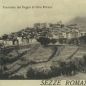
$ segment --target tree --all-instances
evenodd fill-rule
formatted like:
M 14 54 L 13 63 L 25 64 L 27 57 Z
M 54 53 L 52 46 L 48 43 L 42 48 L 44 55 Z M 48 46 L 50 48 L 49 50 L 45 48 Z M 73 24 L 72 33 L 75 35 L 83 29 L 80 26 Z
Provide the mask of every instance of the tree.
M 56 39 L 51 39 L 51 43 L 55 44 L 57 41 Z
M 7 40 L 8 39 L 8 35 L 6 34 L 5 33 L 2 37 L 3 40 Z
M 42 37 L 40 37 L 36 40 L 41 43 L 41 45 L 47 46 L 50 42 L 50 39 L 48 38 Z
M 6 34 L 5 34 L 2 36 L 2 40 L 7 44 L 8 35 Z

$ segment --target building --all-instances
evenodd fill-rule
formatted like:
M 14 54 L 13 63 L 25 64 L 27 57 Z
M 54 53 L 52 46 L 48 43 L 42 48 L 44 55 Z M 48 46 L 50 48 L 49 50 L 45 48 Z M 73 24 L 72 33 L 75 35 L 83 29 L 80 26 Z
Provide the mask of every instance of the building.
M 50 29 L 51 33 L 53 33 L 53 35 L 57 36 L 58 40 L 60 38 L 67 38 L 68 39 L 80 37 L 80 33 L 79 28 L 73 27 L 75 26 L 69 26 L 71 27 L 65 26 L 63 23 L 62 25 L 58 24 L 54 24 L 50 26 L 52 26 Z
M 86 32 L 82 31 L 80 33 L 81 36 L 86 36 Z

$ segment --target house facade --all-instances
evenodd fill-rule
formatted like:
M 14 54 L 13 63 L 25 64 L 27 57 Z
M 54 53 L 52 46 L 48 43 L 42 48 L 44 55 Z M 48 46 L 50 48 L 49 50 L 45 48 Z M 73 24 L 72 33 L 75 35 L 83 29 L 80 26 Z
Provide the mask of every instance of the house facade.
M 80 33 L 79 28 L 74 27 L 76 28 L 72 27 L 73 28 L 67 27 L 63 25 L 62 26 L 58 24 L 53 24 L 55 25 L 51 25 L 53 26 L 49 29 L 51 29 L 51 33 L 56 36 L 57 36 L 58 40 L 60 38 L 67 38 L 68 39 L 80 37 Z M 84 35 L 86 33 L 81 34 Z

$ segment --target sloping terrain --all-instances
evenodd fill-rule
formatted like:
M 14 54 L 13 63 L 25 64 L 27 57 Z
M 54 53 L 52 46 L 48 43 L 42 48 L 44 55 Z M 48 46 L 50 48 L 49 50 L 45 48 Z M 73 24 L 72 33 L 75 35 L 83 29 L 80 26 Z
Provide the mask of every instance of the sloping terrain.
M 56 45 L 50 45 L 46 47 L 43 46 L 39 44 L 29 44 L 31 45 L 23 46 L 11 47 L 6 50 L 9 51 L 5 53 L 5 55 L 4 56 L 4 52 L 0 54 L 0 62 L 1 60 L 0 67 L 0 72 L 1 70 L 0 76 L 2 75 L 1 79 L 48 79 L 52 78 L 51 79 L 55 77 L 56 78 L 62 79 L 62 77 L 67 77 L 71 76 L 73 79 L 73 75 L 75 79 L 76 75 L 77 77 L 79 76 L 75 74 L 82 73 L 80 72 L 85 73 L 86 71 L 86 51 L 85 47 L 80 46 L 66 45 L 60 45 L 62 46 Z
M 79 73 L 73 76 L 64 76 L 54 77 L 50 79 L 53 80 L 59 80 L 57 79 L 62 80 L 83 80 L 81 79 L 86 80 L 86 74 L 84 73 Z
M 71 56 L 75 54 L 73 53 L 76 53 L 78 49 L 78 47 L 76 46 L 70 46 L 66 45 L 68 46 L 64 46 L 61 48 L 59 48 L 57 54 L 59 51 L 59 55 L 56 55 L 53 60 L 53 61 L 56 60 L 54 61 L 58 60 L 62 60 L 60 61 L 64 60 L 63 61 L 67 59 L 73 57 Z
M 16 50 L 16 48 L 12 50 L 8 53 L 7 53 L 6 57 L 7 59 L 5 64 L 6 70 L 4 70 L 4 74 L 7 74 L 10 79 L 12 76 L 13 75 L 20 74 L 23 73 L 21 74 L 26 75 L 22 72 L 26 71 L 26 74 L 29 68 L 28 68 L 32 63 L 32 65 L 39 64 L 41 65 L 42 64 L 49 61 L 50 58 L 51 60 L 51 58 L 54 53 L 56 49 L 55 47 L 50 47 L 52 46 L 48 47 L 43 47 L 39 44 L 35 44 L 37 45 L 32 45 L 28 48 L 29 47 L 25 48 L 21 48 L 23 49 L 17 48 Z

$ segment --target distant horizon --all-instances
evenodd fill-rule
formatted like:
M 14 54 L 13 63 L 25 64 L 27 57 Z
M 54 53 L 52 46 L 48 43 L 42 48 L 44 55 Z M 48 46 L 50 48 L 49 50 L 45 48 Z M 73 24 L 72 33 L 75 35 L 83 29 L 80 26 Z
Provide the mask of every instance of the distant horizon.
M 14 32 L 14 33 L 24 29 L 28 27 L 33 27 L 33 26 L 35 23 L 47 23 L 48 25 L 50 23 L 54 24 L 57 23 L 61 21 L 63 24 L 66 24 L 68 21 L 67 22 L 64 22 L 60 20 L 56 22 L 36 22 L 31 24 L 28 24 L 28 25 L 19 28 L 19 29 L 16 29 L 16 31 L 15 31 L 15 28 L 14 31 L 10 31 L 2 34 L 0 34 L 0 36 L 4 35 L 4 34 L 9 34 Z M 69 20 L 69 21 L 71 21 Z
M 65 25 L 68 24 L 69 21 L 71 21 L 72 19 L 69 20 L 69 21 L 66 21 L 64 22 L 62 20 L 59 20 L 57 22 L 44 22 L 42 21 L 42 22 L 35 22 L 31 24 L 28 24 L 28 25 L 21 27 L 19 29 L 16 29 L 17 28 L 13 29 L 13 31 L 10 31 L 2 34 L 0 34 L 0 36 L 4 35 L 4 34 L 9 34 L 14 32 L 14 33 L 24 29 L 28 27 L 31 27 L 32 28 L 35 23 L 46 23 L 49 24 L 49 23 L 55 24 L 61 21 L 63 24 L 65 24 Z M 76 19 L 77 17 L 81 17 L 81 16 L 77 16 L 77 17 L 75 17 Z M 71 24 L 76 24 L 76 23 L 71 23 Z M 74 19 L 74 18 L 73 18 Z M 16 30 L 15 29 L 16 29 Z
M 58 23 L 60 21 L 62 20 L 60 20 L 56 22 L 42 22 L 44 21 L 40 22 L 35 22 L 31 24 L 26 25 L 22 27 L 21 26 L 18 30 L 17 28 L 13 29 L 13 31 L 9 31 L 2 34 L 0 34 L 0 36 L 4 35 L 5 34 L 9 34 L 13 32 L 17 32 L 28 27 L 34 27 L 32 26 L 36 23 L 48 23 L 46 24 L 51 23 Z M 63 24 L 67 23 L 69 21 L 65 22 L 62 21 Z M 17 25 L 16 27 L 18 27 Z M 16 29 L 16 30 L 15 31 L 15 29 Z
M 0 4 L 0 36 L 4 34 L 7 34 L 12 32 L 16 32 L 26 27 L 31 26 L 35 23 L 38 22 L 50 22 L 55 23 L 61 20 L 62 20 L 63 23 L 66 23 L 77 17 L 82 16 L 80 17 L 85 16 L 86 18 L 86 10 L 85 12 L 86 5 L 86 1 L 84 0 L 85 1 L 79 0 L 34 0 L 36 1 L 32 0 L 14 0 L 16 1 L 8 0 L 10 1 L 5 0 L 0 2 L 3 2 L 1 3 Z M 14 9 L 8 8 L 10 9 L 3 8 L 3 6 L 23 6 L 21 5 L 26 6 L 44 6 L 42 5 L 48 6 L 52 6 L 52 8 L 44 8 L 38 9 L 40 8 L 30 9 Z

